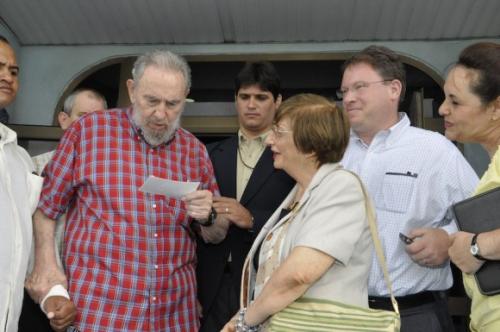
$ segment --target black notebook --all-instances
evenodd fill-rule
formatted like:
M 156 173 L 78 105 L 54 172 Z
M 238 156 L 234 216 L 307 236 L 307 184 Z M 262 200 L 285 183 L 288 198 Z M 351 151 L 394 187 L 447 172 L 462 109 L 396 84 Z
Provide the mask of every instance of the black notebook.
M 500 228 L 500 187 L 499 187 L 457 203 L 452 206 L 458 226 L 460 230 L 476 234 L 489 231 Z M 492 295 L 500 293 L 500 261 L 486 261 L 480 269 L 474 274 L 480 291 L 485 295 Z

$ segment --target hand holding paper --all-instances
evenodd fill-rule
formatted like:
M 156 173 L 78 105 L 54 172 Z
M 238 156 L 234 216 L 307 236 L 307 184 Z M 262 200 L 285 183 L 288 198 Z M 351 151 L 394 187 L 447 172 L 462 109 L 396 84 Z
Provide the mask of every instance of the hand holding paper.
M 179 199 L 181 199 L 185 202 L 188 215 L 193 218 L 199 220 L 204 220 L 208 219 L 212 206 L 212 193 L 207 190 L 197 190 L 200 183 L 198 182 L 182 182 L 159 178 L 151 175 L 139 189 L 140 190 L 147 193 L 162 195 Z
M 207 220 L 211 211 L 213 202 L 213 194 L 208 190 L 199 190 L 188 194 L 182 199 L 186 203 L 186 207 L 189 216 L 195 219 L 200 220 Z

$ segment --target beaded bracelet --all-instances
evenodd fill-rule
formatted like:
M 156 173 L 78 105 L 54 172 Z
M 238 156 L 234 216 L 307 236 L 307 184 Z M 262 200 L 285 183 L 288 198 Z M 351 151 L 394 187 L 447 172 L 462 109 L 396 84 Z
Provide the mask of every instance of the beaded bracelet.
M 257 332 L 261 329 L 261 324 L 259 324 L 252 326 L 247 325 L 247 324 L 244 319 L 245 314 L 247 310 L 246 306 L 240 310 L 238 314 L 238 318 L 236 324 L 236 332 Z

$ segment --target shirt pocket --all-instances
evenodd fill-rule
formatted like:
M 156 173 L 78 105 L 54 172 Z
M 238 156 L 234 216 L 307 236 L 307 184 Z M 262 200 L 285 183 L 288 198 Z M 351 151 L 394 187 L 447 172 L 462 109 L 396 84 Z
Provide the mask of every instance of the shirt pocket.
M 180 224 L 182 226 L 189 226 L 190 219 L 187 214 L 187 210 L 184 202 L 182 202 L 178 199 L 172 198 L 165 198 L 159 202 L 161 202 L 161 214 L 158 219 L 160 223 L 164 223 L 165 219 L 169 221 L 168 224 L 172 226 L 176 226 Z
M 416 185 L 417 173 L 392 171 L 385 174 L 376 200 L 378 208 L 385 210 L 400 213 L 406 213 L 411 201 L 413 192 Z

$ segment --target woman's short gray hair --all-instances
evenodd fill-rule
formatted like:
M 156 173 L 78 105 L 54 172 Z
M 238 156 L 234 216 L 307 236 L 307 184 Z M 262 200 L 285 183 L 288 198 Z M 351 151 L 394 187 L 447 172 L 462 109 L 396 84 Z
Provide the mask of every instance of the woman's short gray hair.
M 148 52 L 138 57 L 132 70 L 133 81 L 138 82 L 144 73 L 147 66 L 155 66 L 162 69 L 176 71 L 181 73 L 185 79 L 186 87 L 186 91 L 189 91 L 191 86 L 191 72 L 189 66 L 184 58 L 172 52 L 165 50 L 153 50 L 155 51 Z

